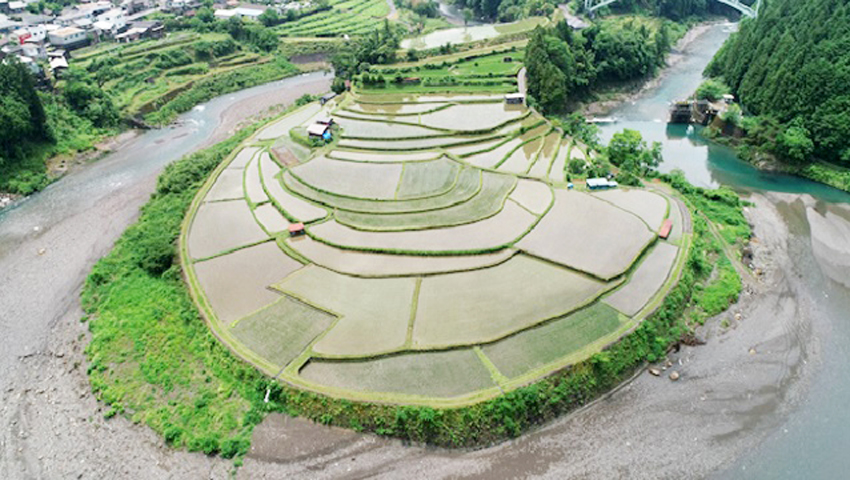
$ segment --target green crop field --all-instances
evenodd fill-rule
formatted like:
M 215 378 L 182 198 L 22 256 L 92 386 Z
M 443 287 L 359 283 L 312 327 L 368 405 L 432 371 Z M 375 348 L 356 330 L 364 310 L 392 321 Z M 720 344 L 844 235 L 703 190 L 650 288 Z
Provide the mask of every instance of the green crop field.
M 490 93 L 508 93 L 516 90 L 516 77 L 522 66 L 523 50 L 513 46 L 485 54 L 477 54 L 470 52 L 462 56 L 453 56 L 433 57 L 419 62 L 376 67 L 374 72 L 384 77 L 385 83 L 379 84 L 365 84 L 361 87 L 368 92 L 402 92 L 419 93 L 479 91 Z
M 680 225 L 685 219 L 666 192 L 636 189 L 595 193 L 567 189 L 564 181 L 574 139 L 523 105 L 505 106 L 501 99 L 490 95 L 424 96 L 365 95 L 346 92 L 330 106 L 309 105 L 271 123 L 248 140 L 211 176 L 191 207 L 180 242 L 189 280 L 213 330 L 239 355 L 290 385 L 341 398 L 439 407 L 467 405 L 502 394 L 595 354 L 641 321 L 675 283 L 689 244 L 689 233 L 674 225 L 675 244 L 656 237 L 657 226 L 667 218 Z M 302 131 L 320 115 L 330 114 L 340 124 L 332 139 L 303 148 L 296 158 L 285 153 L 292 130 Z M 472 75 L 474 67 L 502 74 L 510 67 L 501 53 L 482 56 L 477 66 L 461 62 L 432 73 Z M 304 221 L 303 234 L 289 234 L 291 225 Z M 353 0 L 333 7 L 365 5 Z
M 360 34 L 366 33 L 381 26 L 384 18 L 391 12 L 385 0 L 344 0 L 331 2 L 331 9 L 304 17 L 292 22 L 285 22 L 274 29 L 283 36 L 292 37 L 324 37 Z
M 254 53 L 225 33 L 198 33 L 180 32 L 159 40 L 149 40 L 128 45 L 104 43 L 74 52 L 70 65 L 90 72 L 126 116 L 141 115 L 153 123 L 166 123 L 178 114 L 209 98 L 233 90 L 232 84 L 242 88 L 279 79 L 297 72 L 297 68 L 272 54 Z

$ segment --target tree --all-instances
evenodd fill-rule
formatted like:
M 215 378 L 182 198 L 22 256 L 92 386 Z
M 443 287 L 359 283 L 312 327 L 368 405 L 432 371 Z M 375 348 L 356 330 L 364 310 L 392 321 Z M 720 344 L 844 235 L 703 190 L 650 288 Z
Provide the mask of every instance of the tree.
M 258 19 L 264 26 L 269 27 L 277 25 L 282 22 L 282 20 L 279 15 L 276 9 L 268 8 L 263 13 L 258 16 Z
M 340 77 L 335 77 L 333 81 L 331 86 L 331 90 L 336 93 L 339 94 L 345 91 L 345 80 Z
M 25 153 L 21 150 L 23 143 L 30 141 L 41 141 L 50 139 L 49 130 L 46 123 L 46 114 L 34 86 L 33 78 L 28 69 L 12 57 L 0 63 L 0 163 L 20 160 Z
M 212 9 L 208 7 L 203 7 L 198 9 L 195 17 L 199 20 L 204 23 L 211 23 L 215 21 L 214 13 Z
M 467 25 L 474 17 L 474 11 L 470 8 L 464 8 L 462 11 L 463 16 L 464 20 L 464 25 Z
M 628 129 L 614 134 L 606 150 L 609 160 L 623 171 L 638 175 L 644 175 L 658 167 L 662 160 L 662 148 L 660 142 L 653 142 L 652 146 L 648 148 L 639 131 Z
M 568 165 L 570 173 L 576 175 L 581 174 L 584 170 L 586 162 L 583 159 L 574 158 L 570 160 Z
M 730 89 L 721 79 L 707 79 L 700 85 L 696 91 L 696 97 L 701 100 L 703 99 L 711 101 L 716 101 L 722 99 L 723 96 L 730 93 Z
M 810 137 L 809 131 L 801 126 L 789 126 L 782 134 L 777 137 L 776 142 L 778 152 L 783 159 L 791 161 L 795 163 L 803 163 L 807 161 L 814 151 L 814 145 Z
M 727 107 L 726 111 L 721 114 L 720 117 L 721 119 L 731 125 L 738 127 L 742 127 L 742 111 L 739 105 L 733 103 Z
M 65 74 L 65 85 L 62 94 L 68 106 L 78 114 L 90 120 L 94 126 L 102 128 L 115 126 L 119 122 L 120 116 L 110 97 L 104 92 L 87 71 L 72 66 Z

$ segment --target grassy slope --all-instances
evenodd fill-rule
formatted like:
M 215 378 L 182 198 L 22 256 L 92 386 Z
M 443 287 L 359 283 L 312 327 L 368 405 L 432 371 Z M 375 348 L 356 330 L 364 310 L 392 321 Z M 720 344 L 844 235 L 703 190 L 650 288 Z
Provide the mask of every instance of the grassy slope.
M 232 41 L 229 35 L 218 33 L 203 34 L 180 32 L 162 39 L 127 45 L 103 44 L 76 52 L 72 64 L 84 68 L 95 62 L 107 62 L 115 72 L 104 81 L 103 87 L 111 96 L 123 114 L 130 116 L 140 113 L 146 114 L 149 123 L 166 124 L 178 114 L 188 110 L 197 104 L 219 95 L 275 80 L 297 73 L 297 69 L 283 59 L 251 53 Z

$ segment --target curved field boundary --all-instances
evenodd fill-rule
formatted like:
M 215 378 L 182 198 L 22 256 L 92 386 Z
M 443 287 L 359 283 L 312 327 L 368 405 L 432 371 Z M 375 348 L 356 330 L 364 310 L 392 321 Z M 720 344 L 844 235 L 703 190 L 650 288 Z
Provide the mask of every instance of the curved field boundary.
M 436 148 L 442 148 L 467 145 L 486 142 L 497 139 L 503 138 L 505 134 L 496 134 L 491 136 L 474 138 L 465 138 L 454 136 L 445 138 L 458 138 L 457 142 L 441 143 L 428 142 L 416 144 L 400 145 L 393 145 L 394 148 L 388 148 L 387 145 L 398 144 L 406 141 L 404 140 L 394 141 L 390 140 L 381 142 L 377 141 L 365 141 L 355 140 L 346 142 L 342 140 L 338 143 L 338 147 L 354 150 L 376 151 L 383 152 L 413 151 L 432 150 Z
M 399 202 L 419 200 L 425 200 L 436 197 L 442 196 L 451 191 L 459 181 L 460 174 L 463 169 L 464 165 L 447 157 L 441 157 L 431 162 L 437 162 L 444 158 L 455 167 L 452 182 L 441 190 L 405 198 L 398 198 L 399 188 L 403 180 L 403 176 L 406 163 L 397 164 L 391 163 L 375 163 L 338 161 L 326 158 L 325 161 L 338 162 L 342 165 L 358 165 L 374 167 L 383 166 L 400 166 L 396 182 L 392 187 L 392 196 L 388 193 L 390 188 L 389 184 L 385 185 L 386 195 L 378 197 L 366 197 L 332 191 L 318 186 L 304 178 L 293 169 L 288 169 L 285 174 L 290 176 L 303 185 L 321 194 L 327 198 L 335 198 L 366 202 Z M 356 180 L 354 176 L 346 176 L 345 181 L 351 183 Z M 307 163 L 298 166 L 303 168 L 321 157 L 317 157 Z M 375 178 L 374 174 L 371 178 Z
M 260 168 L 260 174 L 262 181 L 263 188 L 273 204 L 281 214 L 291 222 L 313 222 L 319 220 L 328 216 L 328 211 L 289 193 L 275 177 L 282 169 L 268 156 L 268 163 L 261 161 Z M 261 163 L 266 163 L 265 168 Z
M 489 173 L 483 175 L 482 186 L 478 194 L 466 201 L 457 205 L 433 211 L 410 213 L 384 214 L 377 215 L 371 214 L 361 214 L 350 212 L 336 212 L 335 218 L 340 224 L 348 226 L 356 230 L 377 232 L 388 231 L 407 231 L 437 229 L 473 223 L 487 219 L 499 213 L 517 185 L 517 178 L 510 176 L 502 176 Z M 508 181 L 500 181 L 503 177 Z M 493 199 L 500 199 L 497 203 Z
M 453 103 L 449 103 L 440 105 L 432 109 L 414 112 L 402 112 L 398 113 L 388 112 L 372 112 L 364 110 L 358 110 L 348 107 L 344 107 L 342 111 L 368 116 L 372 115 L 376 116 L 378 115 L 386 117 L 396 117 L 417 116 L 423 114 L 431 113 L 451 107 Z M 393 105 L 391 104 L 381 104 L 384 105 Z M 397 104 L 400 105 L 407 105 L 405 104 Z
M 394 153 L 378 152 L 367 154 L 360 151 L 349 151 L 337 149 L 327 152 L 326 156 L 335 160 L 359 163 L 407 163 L 426 162 L 438 159 L 443 156 L 443 152 L 435 151 L 430 154 L 426 152 L 412 153 Z
M 343 119 L 379 123 L 395 124 L 423 128 L 445 133 L 445 135 L 413 136 L 403 137 L 377 137 L 345 136 L 345 138 L 358 139 L 365 139 L 385 141 L 396 141 L 411 140 L 449 136 L 462 136 L 483 135 L 492 133 L 508 126 L 522 121 L 531 116 L 533 112 L 530 110 L 521 115 L 504 121 L 490 127 L 478 129 L 464 130 L 466 129 L 453 129 L 427 124 L 420 118 L 420 122 L 411 122 L 396 120 L 390 117 L 374 118 L 365 118 L 361 116 L 353 116 L 337 112 L 336 116 Z M 438 112 L 445 109 L 439 109 L 434 112 Z M 417 114 L 418 117 L 424 114 Z
M 517 254 L 519 250 L 507 249 L 494 253 L 469 256 L 450 256 L 436 257 L 389 255 L 344 250 L 329 246 L 305 236 L 297 239 L 285 238 L 278 242 L 284 244 L 288 254 L 302 259 L 305 264 L 310 263 L 344 275 L 361 278 L 421 277 L 425 276 L 475 270 L 500 264 Z
M 412 140 L 426 138 L 452 136 L 454 132 L 424 125 L 373 118 L 366 119 L 362 118 L 353 118 L 337 114 L 336 116 L 337 124 L 343 129 L 341 138 L 378 140 L 382 141 L 403 140 Z
M 300 197 L 331 208 L 361 213 L 378 214 L 408 213 L 432 211 L 453 206 L 467 201 L 479 192 L 481 188 L 481 172 L 470 167 L 465 167 L 460 171 L 454 188 L 443 195 L 422 199 L 374 201 L 343 197 L 327 193 L 323 193 L 300 181 L 287 170 L 282 177 L 284 186 L 291 192 Z
M 288 174 L 305 184 L 320 192 L 346 198 L 374 201 L 395 201 L 395 193 L 405 164 L 373 164 L 345 162 L 340 162 L 320 156 L 288 170 Z
M 516 152 L 525 147 L 525 146 L 534 142 L 540 142 L 540 144 L 530 156 L 536 159 L 544 144 L 544 135 L 540 135 L 524 141 L 513 149 L 500 161 L 492 168 L 514 174 L 521 174 L 527 172 L 527 171 L 533 163 L 533 161 L 527 161 L 527 166 L 522 171 L 506 170 L 502 170 L 502 168 L 513 156 Z
M 586 273 L 603 280 L 609 280 L 624 274 L 657 238 L 656 232 L 648 228 L 643 220 L 632 213 L 601 201 L 587 193 L 564 190 L 556 190 L 553 210 L 559 212 L 559 218 L 570 218 L 571 222 L 567 224 L 557 222 L 556 217 L 544 218 L 539 228 L 522 240 L 520 247 L 525 252 Z M 634 251 L 630 258 L 625 257 Z
M 378 245 L 346 245 L 323 238 L 315 233 L 312 228 L 306 229 L 306 233 L 314 239 L 323 243 L 342 249 L 375 253 L 433 256 L 460 255 L 470 255 L 484 253 L 493 253 L 515 245 L 532 231 L 552 208 L 555 202 L 554 195 L 552 202 L 542 215 L 537 216 L 513 202 L 514 207 L 535 219 L 521 233 L 502 243 L 487 246 L 471 248 L 430 248 L 434 244 L 436 239 L 428 239 L 428 248 L 400 247 L 393 247 Z M 499 231 L 499 226 L 492 230 L 488 224 L 486 228 L 479 226 L 486 222 L 496 221 L 496 216 L 474 223 L 423 232 L 410 232 L 416 234 L 413 237 L 420 241 L 419 236 L 423 237 L 431 232 L 437 232 L 441 230 L 461 238 L 468 234 L 467 230 L 472 226 L 477 226 L 485 231 L 492 232 L 488 236 L 492 236 L 493 231 Z M 403 232 L 360 232 L 358 233 L 383 236 L 396 235 Z M 337 228 L 347 229 L 356 233 L 357 231 L 334 222 Z M 327 229 L 330 222 L 322 224 Z M 504 209 L 498 214 L 504 214 Z

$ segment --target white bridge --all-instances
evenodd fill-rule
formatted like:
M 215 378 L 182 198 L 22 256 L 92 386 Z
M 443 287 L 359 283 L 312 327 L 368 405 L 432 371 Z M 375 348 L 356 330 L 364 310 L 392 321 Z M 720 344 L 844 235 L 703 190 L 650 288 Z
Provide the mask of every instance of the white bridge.
M 762 0 L 756 0 L 756 3 L 752 7 L 745 4 L 738 0 L 715 0 L 738 10 L 741 14 L 751 18 L 757 17 L 758 11 Z M 618 0 L 584 0 L 584 5 L 585 11 L 589 14 L 600 8 L 613 3 Z

